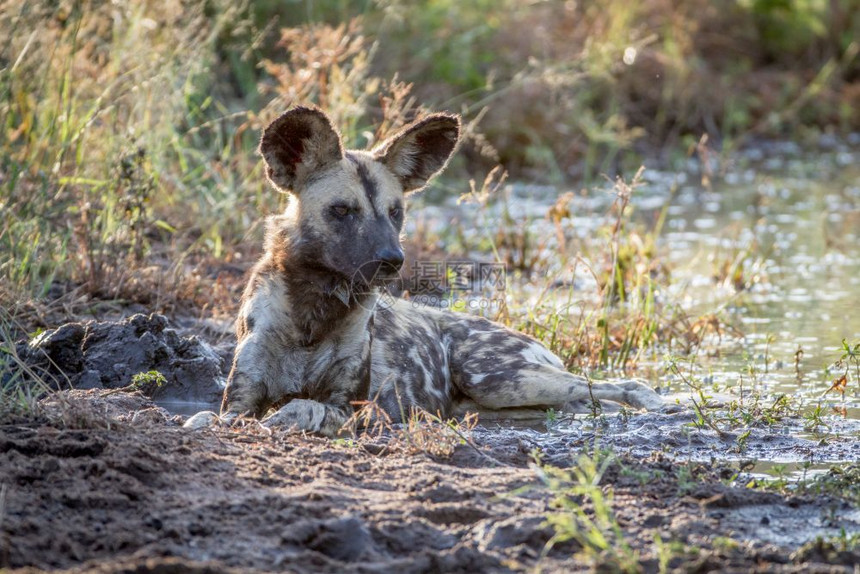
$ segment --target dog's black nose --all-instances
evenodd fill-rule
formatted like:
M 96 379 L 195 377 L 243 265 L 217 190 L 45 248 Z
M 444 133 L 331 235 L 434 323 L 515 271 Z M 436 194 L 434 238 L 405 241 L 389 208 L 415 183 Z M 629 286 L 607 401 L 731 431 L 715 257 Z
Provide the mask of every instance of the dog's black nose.
M 404 261 L 404 252 L 399 248 L 385 248 L 376 253 L 376 258 L 382 266 L 387 266 L 399 269 L 402 265 Z

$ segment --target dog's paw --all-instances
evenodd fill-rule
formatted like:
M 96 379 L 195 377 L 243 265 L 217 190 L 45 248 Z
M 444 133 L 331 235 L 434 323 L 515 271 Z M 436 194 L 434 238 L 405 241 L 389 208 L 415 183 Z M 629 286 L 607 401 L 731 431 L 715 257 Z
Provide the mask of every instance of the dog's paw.
M 639 381 L 625 381 L 622 385 L 624 392 L 624 398 L 626 403 L 630 404 L 634 408 L 660 412 L 670 404 L 655 391 L 647 385 Z
M 234 413 L 227 413 L 219 415 L 211 411 L 201 411 L 188 418 L 183 425 L 184 428 L 195 430 L 221 425 L 226 426 L 230 426 L 239 416 Z
M 219 423 L 220 420 L 218 415 L 211 411 L 203 411 L 195 414 L 190 417 L 184 422 L 183 427 L 194 430 L 211 427 Z

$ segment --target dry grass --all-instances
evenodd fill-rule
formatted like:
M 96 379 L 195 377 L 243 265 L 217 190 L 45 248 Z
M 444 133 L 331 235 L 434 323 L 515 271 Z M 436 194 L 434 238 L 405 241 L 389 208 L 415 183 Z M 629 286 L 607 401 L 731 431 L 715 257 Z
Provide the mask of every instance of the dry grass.
M 458 446 L 467 445 L 481 452 L 469 437 L 469 433 L 474 429 L 478 422 L 478 413 L 469 413 L 461 420 L 447 419 L 418 408 L 411 408 L 403 423 L 395 424 L 385 410 L 373 401 L 364 401 L 341 429 L 340 434 L 350 437 L 350 444 L 372 443 L 380 448 L 373 449 L 380 453 L 395 453 L 411 455 L 424 454 L 437 458 L 450 458 Z

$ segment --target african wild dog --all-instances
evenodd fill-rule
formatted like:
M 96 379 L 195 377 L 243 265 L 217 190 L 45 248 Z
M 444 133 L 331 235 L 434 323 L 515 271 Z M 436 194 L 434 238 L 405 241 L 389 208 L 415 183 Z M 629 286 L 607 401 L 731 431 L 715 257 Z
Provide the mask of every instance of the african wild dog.
M 325 113 L 300 106 L 283 114 L 265 129 L 260 146 L 269 181 L 279 190 L 292 193 L 286 213 L 268 219 L 265 254 L 252 270 L 236 325 L 238 344 L 222 405 L 222 417 L 232 418 L 243 413 L 262 418 L 271 407 L 281 407 L 265 419 L 263 423 L 334 435 L 353 412 L 355 401 L 375 400 L 397 421 L 414 406 L 446 416 L 463 402 L 484 410 L 530 407 L 565 408 L 590 397 L 587 379 L 568 373 L 559 358 L 533 339 L 483 318 L 448 312 L 398 299 L 391 307 L 377 306 L 380 287 L 394 278 L 404 258 L 400 243 L 406 198 L 442 170 L 459 141 L 459 117 L 436 113 L 408 126 L 372 151 L 346 151 Z M 654 391 L 639 382 L 594 383 L 592 397 L 648 409 L 660 408 L 664 402 Z M 202 424 L 196 415 L 188 426 Z

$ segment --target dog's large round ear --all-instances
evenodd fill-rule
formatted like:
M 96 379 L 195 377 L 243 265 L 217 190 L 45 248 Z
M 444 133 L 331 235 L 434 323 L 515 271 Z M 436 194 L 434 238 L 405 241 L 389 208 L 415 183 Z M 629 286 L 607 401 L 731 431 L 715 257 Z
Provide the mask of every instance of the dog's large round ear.
M 259 150 L 265 161 L 267 177 L 275 187 L 282 191 L 296 190 L 308 174 L 343 158 L 343 149 L 340 136 L 333 127 L 328 117 L 319 109 L 304 107 L 296 107 L 286 112 L 272 122 L 263 132 Z
M 381 144 L 374 152 L 375 157 L 390 169 L 402 184 L 405 192 L 417 191 L 426 185 L 429 180 L 443 169 L 455 149 L 459 139 L 460 129 L 460 116 L 439 113 L 431 115 L 408 126 Z

